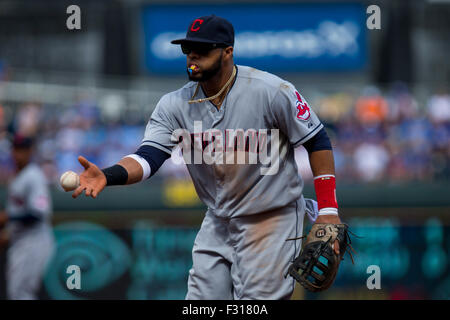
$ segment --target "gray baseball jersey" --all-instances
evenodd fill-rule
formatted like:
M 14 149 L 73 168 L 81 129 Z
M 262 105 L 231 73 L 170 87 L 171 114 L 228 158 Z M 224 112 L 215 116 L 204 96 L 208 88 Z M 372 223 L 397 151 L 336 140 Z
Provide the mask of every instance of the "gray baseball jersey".
M 183 153 L 190 174 L 199 197 L 207 205 L 210 212 L 219 217 L 239 217 L 281 208 L 300 198 L 303 187 L 303 181 L 299 175 L 294 156 L 294 148 L 302 144 L 315 135 L 323 126 L 305 100 L 292 84 L 272 74 L 249 67 L 238 65 L 236 79 L 219 110 L 210 101 L 189 104 L 197 86 L 197 82 L 189 82 L 179 90 L 164 95 L 157 105 L 148 123 L 141 145 L 150 145 L 168 153 L 182 141 L 191 145 L 193 152 L 189 153 L 189 148 L 183 148 Z M 205 98 L 204 93 L 200 87 L 195 98 Z
M 6 211 L 10 219 L 7 226 L 10 236 L 10 244 L 8 249 L 6 274 L 7 290 L 8 299 L 35 299 L 40 282 L 48 260 L 52 254 L 54 243 L 50 221 L 52 210 L 52 205 L 46 177 L 36 164 L 30 163 L 9 183 Z M 21 220 L 14 220 L 30 211 L 40 219 L 36 222 L 31 224 L 24 224 Z
M 210 101 L 190 104 L 198 83 L 189 82 L 183 88 L 162 97 L 148 123 L 142 145 L 150 145 L 170 154 L 175 146 L 179 145 L 200 199 L 209 207 L 194 243 L 192 256 L 193 264 L 189 273 L 187 299 L 289 299 L 294 289 L 295 279 L 285 276 L 290 264 L 299 253 L 305 211 L 314 219 L 317 209 L 315 202 L 302 196 L 303 182 L 299 175 L 294 156 L 294 148 L 302 144 L 315 135 L 323 126 L 308 104 L 292 84 L 272 74 L 244 66 L 238 66 L 236 79 L 219 110 Z M 200 88 L 194 99 L 205 98 L 204 94 Z M 297 238 L 292 241 L 285 241 L 290 238 Z

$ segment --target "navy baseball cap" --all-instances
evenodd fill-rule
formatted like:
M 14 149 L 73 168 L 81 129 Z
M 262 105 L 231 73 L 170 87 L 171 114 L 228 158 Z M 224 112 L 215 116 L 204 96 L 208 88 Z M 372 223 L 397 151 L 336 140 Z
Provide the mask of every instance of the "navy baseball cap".
M 192 42 L 215 44 L 220 44 L 230 46 L 234 46 L 234 29 L 231 23 L 223 18 L 213 15 L 200 17 L 192 21 L 189 26 L 185 38 L 171 41 L 172 44 L 180 44 Z

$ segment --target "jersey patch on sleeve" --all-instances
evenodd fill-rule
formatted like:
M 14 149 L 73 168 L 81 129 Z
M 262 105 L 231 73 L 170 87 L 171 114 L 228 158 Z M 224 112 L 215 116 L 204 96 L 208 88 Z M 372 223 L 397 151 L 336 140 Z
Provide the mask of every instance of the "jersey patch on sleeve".
M 296 116 L 298 120 L 299 119 L 305 121 L 309 119 L 311 114 L 310 109 L 306 101 L 304 101 L 298 91 L 295 91 L 295 92 L 297 99 L 296 103 L 296 107 L 298 111 Z
M 33 205 L 35 209 L 45 211 L 49 209 L 49 199 L 45 195 L 41 195 L 34 199 Z

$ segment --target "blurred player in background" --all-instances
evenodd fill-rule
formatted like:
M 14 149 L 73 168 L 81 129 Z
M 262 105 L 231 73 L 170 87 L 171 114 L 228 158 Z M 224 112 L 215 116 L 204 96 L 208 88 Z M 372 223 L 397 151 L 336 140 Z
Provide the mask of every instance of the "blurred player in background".
M 5 212 L 0 212 L 0 242 L 2 247 L 8 246 L 6 271 L 7 293 L 7 298 L 13 300 L 32 300 L 37 299 L 41 281 L 48 261 L 53 251 L 54 245 L 54 240 L 51 225 L 52 203 L 46 177 L 38 165 L 32 162 L 33 146 L 33 139 L 16 134 L 13 141 L 12 154 L 16 167 L 16 172 L 8 187 L 8 195 Z

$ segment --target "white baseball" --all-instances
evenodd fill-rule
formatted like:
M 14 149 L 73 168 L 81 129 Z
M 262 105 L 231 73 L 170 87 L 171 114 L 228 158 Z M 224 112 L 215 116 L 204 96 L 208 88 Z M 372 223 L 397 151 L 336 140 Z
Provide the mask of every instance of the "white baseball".
M 79 178 L 78 174 L 72 171 L 66 171 L 66 172 L 62 174 L 60 179 L 60 183 L 62 187 L 65 191 L 71 191 L 76 189 L 79 185 Z

